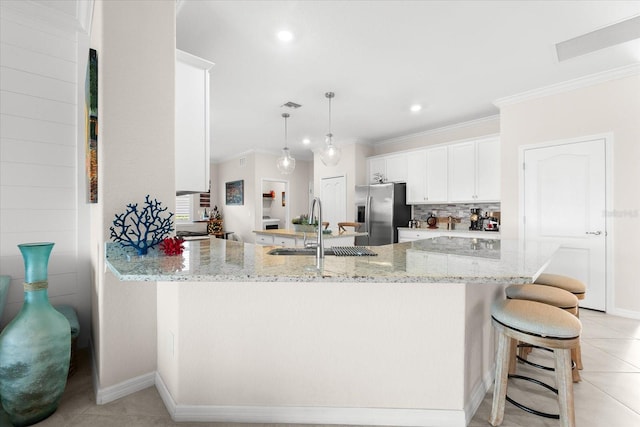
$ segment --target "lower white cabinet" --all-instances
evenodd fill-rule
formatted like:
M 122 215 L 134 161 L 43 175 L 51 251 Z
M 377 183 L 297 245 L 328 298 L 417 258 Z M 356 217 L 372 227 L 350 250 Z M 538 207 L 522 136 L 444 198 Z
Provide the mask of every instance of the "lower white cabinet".
M 259 245 L 273 245 L 274 243 L 274 236 L 270 235 L 260 234 L 256 234 L 255 239 L 255 243 Z
M 413 241 L 417 240 L 433 238 L 438 237 L 441 235 L 439 232 L 430 230 L 410 229 L 406 229 L 398 228 L 398 242 L 400 243 Z
M 306 238 L 297 236 L 286 236 L 267 234 L 255 233 L 255 244 L 259 245 L 270 246 L 272 245 L 286 247 L 304 247 L 305 243 L 312 243 L 316 242 L 316 233 L 307 233 Z M 354 236 L 336 236 L 334 237 L 324 237 L 324 247 L 329 248 L 335 246 L 354 246 Z
M 457 230 L 433 229 L 420 229 L 398 228 L 398 237 L 399 243 L 444 236 L 449 237 L 460 237 L 480 239 L 487 239 L 500 240 L 500 233 L 496 232 L 472 231 L 468 231 L 463 229 Z
M 294 237 L 293 237 L 274 236 L 274 245 L 286 247 L 291 247 L 302 246 L 301 244 L 297 245 L 297 240 L 299 240 Z

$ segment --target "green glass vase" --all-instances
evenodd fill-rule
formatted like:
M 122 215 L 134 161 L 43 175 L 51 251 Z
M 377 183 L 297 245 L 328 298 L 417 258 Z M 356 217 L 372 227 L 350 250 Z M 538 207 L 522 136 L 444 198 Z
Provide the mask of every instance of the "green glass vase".
M 31 243 L 18 245 L 23 257 L 25 266 L 24 302 L 20 312 L 7 326 L 0 335 L 0 397 L 2 404 L 12 423 L 17 427 L 32 425 L 48 417 L 56 411 L 66 384 L 70 358 L 70 326 L 66 318 L 52 307 L 49 301 L 47 288 L 49 256 L 53 247 L 54 243 Z

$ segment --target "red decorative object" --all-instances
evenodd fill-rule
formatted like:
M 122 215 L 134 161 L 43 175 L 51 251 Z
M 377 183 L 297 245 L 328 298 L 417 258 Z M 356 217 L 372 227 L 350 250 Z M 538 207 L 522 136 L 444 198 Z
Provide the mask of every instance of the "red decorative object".
M 184 250 L 183 242 L 184 244 L 184 239 L 177 237 L 171 238 L 165 238 L 160 244 L 160 249 L 167 255 L 180 255 Z

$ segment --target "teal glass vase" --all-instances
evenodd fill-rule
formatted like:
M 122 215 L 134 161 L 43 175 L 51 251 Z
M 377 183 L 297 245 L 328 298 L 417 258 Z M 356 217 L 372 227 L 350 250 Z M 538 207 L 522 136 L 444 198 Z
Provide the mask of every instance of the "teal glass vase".
M 25 266 L 24 302 L 20 312 L 6 327 L 0 335 L 0 397 L 3 407 L 15 427 L 32 425 L 48 417 L 56 411 L 65 386 L 69 367 L 71 339 L 69 321 L 51 306 L 48 297 L 48 261 L 54 243 L 30 243 L 18 245 L 23 257 Z
M 1 321 L 6 301 L 6 299 L 11 281 L 11 277 L 4 275 L 0 275 L 0 319 Z

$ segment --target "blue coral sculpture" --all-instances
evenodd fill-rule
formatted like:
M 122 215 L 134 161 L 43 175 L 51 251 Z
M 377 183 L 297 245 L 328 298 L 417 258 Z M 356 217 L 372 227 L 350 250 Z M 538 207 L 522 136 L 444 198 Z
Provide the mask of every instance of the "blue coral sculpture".
M 110 236 L 114 242 L 120 242 L 123 247 L 134 247 L 139 255 L 147 255 L 148 249 L 157 245 L 161 242 L 174 230 L 172 221 L 173 213 L 167 212 L 168 208 L 162 206 L 162 202 L 157 201 L 157 199 L 151 200 L 149 195 L 146 195 L 143 209 L 139 211 L 138 204 L 128 204 L 126 212 L 120 214 L 116 214 L 113 223 Z

